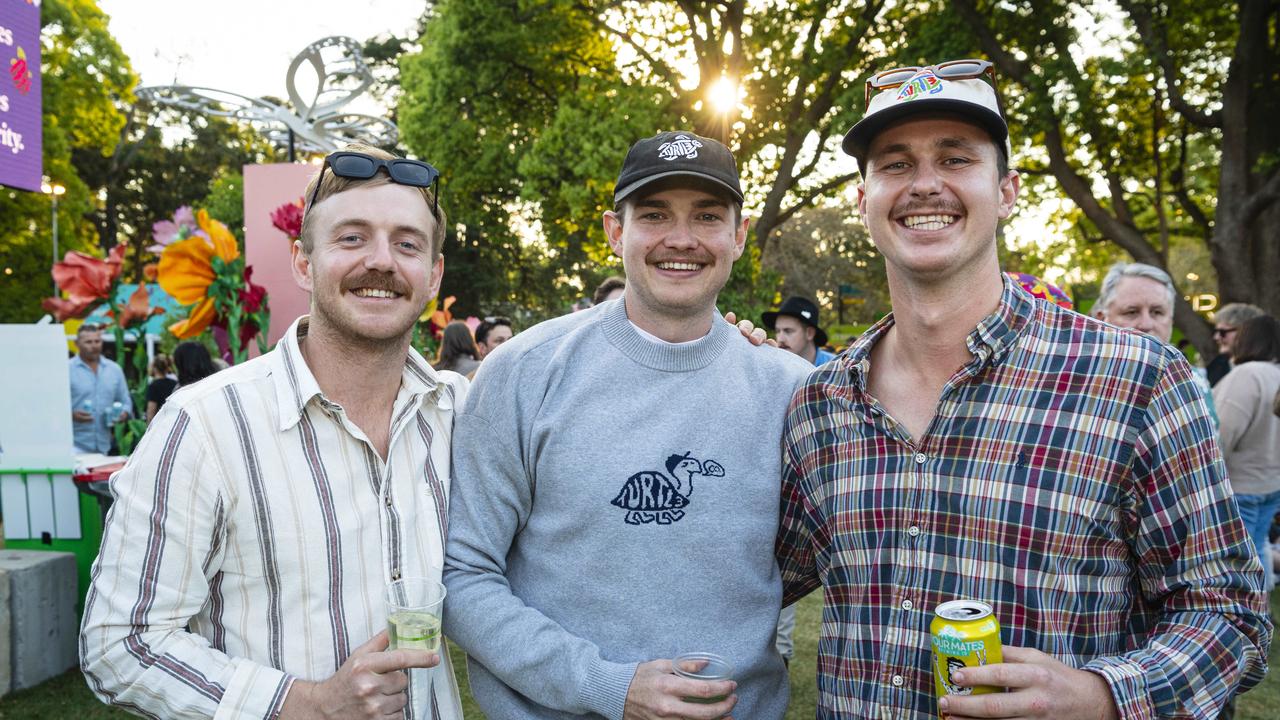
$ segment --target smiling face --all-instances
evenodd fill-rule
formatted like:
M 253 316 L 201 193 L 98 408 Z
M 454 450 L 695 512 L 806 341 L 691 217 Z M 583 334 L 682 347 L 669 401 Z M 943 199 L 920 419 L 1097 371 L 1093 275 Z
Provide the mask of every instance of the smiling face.
M 1161 283 L 1146 277 L 1128 276 L 1121 279 L 1117 284 L 1113 295 L 1104 311 L 1104 321 L 1117 326 L 1135 329 L 1166 343 L 1170 341 L 1173 324 L 1173 313 L 1167 288 Z
M 905 120 L 882 131 L 870 144 L 863 182 L 858 191 L 859 207 L 873 240 L 886 259 L 890 274 L 925 283 L 951 278 L 998 272 L 995 237 L 998 221 L 1010 215 L 1020 185 L 1016 172 L 999 178 L 999 153 L 989 135 L 978 126 L 947 116 L 921 116 Z
M 352 344 L 378 345 L 406 340 L 419 316 L 438 291 L 443 269 L 443 257 L 432 252 L 431 239 L 436 222 L 418 189 L 393 183 L 352 187 L 318 202 L 309 212 L 315 213 L 311 252 L 303 252 L 301 240 L 293 245 L 293 266 L 295 278 L 300 286 L 311 293 L 312 328 L 322 326 Z
M 661 327 L 664 321 L 686 321 L 710 316 L 718 293 L 727 281 L 733 263 L 743 252 L 748 221 L 744 218 L 739 221 L 730 200 L 723 195 L 687 186 L 676 186 L 649 192 L 642 190 L 626 202 L 625 218 L 614 212 L 605 213 L 604 226 L 611 248 L 623 260 L 626 276 L 625 302 L 628 316 L 643 328 Z

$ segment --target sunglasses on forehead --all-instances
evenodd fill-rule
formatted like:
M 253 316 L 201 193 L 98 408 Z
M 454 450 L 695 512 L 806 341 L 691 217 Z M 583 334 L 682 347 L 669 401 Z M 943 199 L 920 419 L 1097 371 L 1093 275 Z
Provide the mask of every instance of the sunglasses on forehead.
M 330 153 L 326 158 L 307 207 L 311 208 L 314 204 L 319 190 L 325 169 L 329 169 L 337 176 L 352 179 L 368 179 L 374 177 L 380 169 L 385 169 L 390 179 L 397 184 L 423 188 L 432 188 L 432 215 L 439 221 L 437 184 L 440 172 L 426 162 L 408 159 L 398 159 L 386 160 L 358 152 L 348 151 Z
M 949 80 L 958 80 L 978 78 L 984 75 L 989 76 L 992 86 L 996 88 L 996 79 L 993 64 L 989 61 L 978 59 L 964 59 L 945 62 L 934 65 L 901 67 L 882 71 L 875 74 L 866 81 L 864 102 L 868 107 L 873 91 L 883 91 L 899 87 L 905 84 L 922 71 L 931 71 L 938 78 Z

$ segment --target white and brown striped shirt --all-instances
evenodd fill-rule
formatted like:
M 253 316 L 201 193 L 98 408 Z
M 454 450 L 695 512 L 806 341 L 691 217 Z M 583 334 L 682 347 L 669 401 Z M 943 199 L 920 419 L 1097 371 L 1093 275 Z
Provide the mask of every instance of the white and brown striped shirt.
M 307 326 L 305 317 L 296 322 L 271 353 L 216 374 L 172 395 L 125 467 L 112 478 L 113 503 L 85 609 L 80 648 L 82 669 L 99 698 L 144 716 L 168 718 L 271 718 L 277 715 L 293 679 L 322 680 L 332 675 L 355 649 L 387 626 L 383 590 L 390 580 L 404 576 L 441 577 L 450 478 L 450 447 L 454 410 L 466 394 L 467 380 L 453 373 L 437 373 L 413 350 L 408 356 L 393 411 L 388 459 L 384 462 L 341 407 L 325 398 L 299 351 Z M 448 720 L 462 718 L 457 686 L 445 652 L 440 668 L 415 672 L 407 718 Z

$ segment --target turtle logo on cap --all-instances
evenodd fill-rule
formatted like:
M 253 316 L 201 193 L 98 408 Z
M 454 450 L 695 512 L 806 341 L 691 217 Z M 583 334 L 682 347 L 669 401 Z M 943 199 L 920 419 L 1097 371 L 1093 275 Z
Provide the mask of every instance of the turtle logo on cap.
M 698 149 L 702 147 L 702 143 L 685 135 L 681 134 L 676 136 L 674 140 L 660 145 L 658 154 L 659 158 L 669 161 L 680 159 L 696 159 L 698 155 Z
M 902 85 L 896 97 L 896 101 L 906 101 L 915 100 L 930 94 L 935 94 L 943 90 L 942 81 L 928 69 L 919 73 Z
M 724 467 L 714 460 L 700 461 L 687 452 L 683 455 L 673 454 L 668 457 L 666 466 L 669 476 L 659 471 L 647 470 L 636 473 L 629 477 L 611 504 L 628 511 L 624 518 L 626 524 L 637 525 L 653 523 L 668 525 L 683 518 L 693 492 L 693 478 L 697 475 L 708 477 L 725 477 Z

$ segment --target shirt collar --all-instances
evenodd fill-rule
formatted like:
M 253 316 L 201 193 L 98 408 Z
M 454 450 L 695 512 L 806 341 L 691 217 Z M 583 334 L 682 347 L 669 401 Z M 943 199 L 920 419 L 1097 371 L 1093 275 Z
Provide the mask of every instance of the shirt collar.
M 304 315 L 294 321 L 269 356 L 272 374 L 279 379 L 274 383 L 281 431 L 287 430 L 298 422 L 307 405 L 313 401 L 323 404 L 332 402 L 325 397 L 301 352 L 300 341 L 307 336 L 309 316 Z M 420 401 L 436 401 L 442 409 L 451 409 L 453 401 L 453 392 L 443 392 L 448 386 L 417 351 L 410 347 L 402 373 L 401 387 L 397 395 L 397 406 L 405 396 L 416 397 Z
M 1001 359 L 1014 347 L 1024 330 L 1028 327 L 1038 311 L 1035 298 L 1002 273 L 1002 291 L 997 308 L 980 322 L 966 338 L 966 345 L 978 362 L 978 366 Z M 895 322 L 891 312 L 876 323 L 858 338 L 840 360 L 848 374 L 851 382 L 859 391 L 865 392 L 866 374 L 869 367 L 869 356 L 873 347 Z

